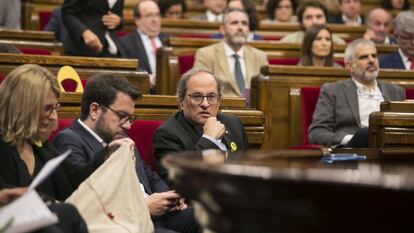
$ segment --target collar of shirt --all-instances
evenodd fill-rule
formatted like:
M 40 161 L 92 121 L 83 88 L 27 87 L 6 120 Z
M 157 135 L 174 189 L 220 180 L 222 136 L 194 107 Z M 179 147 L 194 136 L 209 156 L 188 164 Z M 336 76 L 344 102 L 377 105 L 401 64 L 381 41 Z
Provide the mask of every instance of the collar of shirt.
M 244 56 L 243 57 L 244 51 L 244 46 L 239 49 L 239 51 L 235 52 L 234 51 L 225 41 L 224 45 L 225 53 L 227 57 L 234 57 L 232 56 L 236 53 L 242 60 Z
M 406 70 L 410 70 L 411 64 L 411 63 L 410 59 L 406 56 L 405 55 L 399 47 L 398 51 L 400 55 L 405 66 Z
M 373 85 L 369 87 L 359 82 L 354 78 L 351 79 L 354 81 L 354 82 L 357 88 L 357 90 L 364 92 L 366 92 L 370 93 L 374 92 L 378 89 L 379 91 L 378 85 L 376 80 L 375 80 Z
M 208 9 L 206 12 L 207 20 L 210 22 L 222 22 L 223 16 L 223 14 L 216 15 L 210 11 Z
M 78 118 L 77 120 L 80 125 L 86 129 L 84 130 L 86 130 L 95 138 L 105 147 L 107 144 L 91 129 L 84 123 Z
M 110 7 L 112 10 L 113 7 L 117 1 L 118 0 L 108 0 L 109 9 Z
M 342 14 L 342 19 L 344 23 L 350 22 L 355 23 L 359 25 L 363 24 L 362 23 L 362 19 L 360 15 L 357 16 L 356 20 L 351 20 L 348 18 L 347 17 L 345 14 Z

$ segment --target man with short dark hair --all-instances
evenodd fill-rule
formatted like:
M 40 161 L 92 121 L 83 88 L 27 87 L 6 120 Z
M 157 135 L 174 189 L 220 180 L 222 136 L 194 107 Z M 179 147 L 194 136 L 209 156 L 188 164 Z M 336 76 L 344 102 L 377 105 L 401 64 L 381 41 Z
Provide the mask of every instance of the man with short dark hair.
M 391 14 L 387 11 L 381 8 L 376 8 L 371 10 L 368 16 L 366 24 L 367 29 L 363 38 L 371 40 L 377 44 L 396 44 L 396 39 L 390 35 L 392 24 L 392 18 Z
M 313 115 L 312 122 L 309 128 L 309 141 L 313 144 L 319 144 L 329 146 L 337 145 L 351 147 L 368 147 L 368 131 L 369 115 L 375 111 L 379 111 L 380 102 L 392 100 L 397 101 L 405 99 L 404 89 L 396 85 L 390 84 L 377 80 L 379 70 L 377 54 L 375 45 L 372 41 L 364 39 L 358 39 L 349 44 L 345 51 L 345 64 L 347 68 L 351 70 L 351 79 L 325 84 L 321 87 L 320 95 Z
M 328 11 L 327 7 L 322 3 L 316 0 L 311 0 L 313 1 L 308 1 L 302 2 L 299 6 L 297 10 L 297 15 L 299 23 L 300 21 L 301 30 L 295 32 L 287 35 L 282 38 L 280 42 L 291 43 L 302 43 L 306 30 L 314 25 L 322 25 L 327 23 Z M 341 38 L 335 35 L 334 34 L 332 39 L 335 44 L 345 44 L 345 41 Z
M 220 42 L 198 49 L 195 56 L 194 67 L 205 68 L 209 69 L 223 81 L 225 87 L 224 92 L 224 96 L 237 96 L 248 97 L 250 86 L 251 77 L 260 73 L 260 67 L 268 64 L 267 58 L 265 53 L 257 49 L 246 44 L 249 31 L 249 20 L 246 12 L 239 9 L 229 9 L 224 14 L 223 24 L 220 27 L 220 32 L 224 35 L 224 39 Z
M 364 18 L 360 15 L 361 9 L 361 4 L 360 0 L 339 0 L 339 8 L 341 12 L 341 14 L 340 15 L 336 15 L 329 17 L 329 23 L 343 24 L 351 26 L 355 26 L 362 25 L 364 22 Z
M 159 127 L 154 136 L 153 143 L 158 164 L 165 153 L 181 151 L 199 151 L 209 149 L 218 149 L 224 151 L 231 152 L 242 151 L 248 148 L 247 137 L 243 126 L 238 117 L 230 115 L 219 113 L 219 109 L 223 90 L 223 85 L 219 79 L 209 70 L 200 68 L 193 68 L 183 75 L 178 84 L 177 93 L 181 110 Z M 160 176 L 165 176 L 166 172 L 160 164 Z
M 206 12 L 200 15 L 197 15 L 190 18 L 195 19 L 206 20 L 209 22 L 222 22 L 223 17 L 223 13 L 225 9 L 226 5 L 226 1 L 224 0 L 204 0 L 203 2 L 205 7 L 207 8 Z
M 380 68 L 393 69 L 414 70 L 414 15 L 414 11 L 406 11 L 399 13 L 395 19 L 394 26 L 394 32 L 397 42 L 399 48 L 398 51 L 380 58 Z
M 104 149 L 106 145 L 115 139 L 127 137 L 126 132 L 132 126 L 135 101 L 142 96 L 139 91 L 134 87 L 124 78 L 112 75 L 98 75 L 88 82 L 82 97 L 81 112 L 80 119 L 76 119 L 70 127 L 58 133 L 52 142 L 59 152 L 65 151 L 72 148 L 72 153 L 68 156 L 68 160 L 73 164 L 81 167 L 95 156 L 99 151 Z M 135 150 L 136 156 L 136 170 L 144 196 L 154 223 L 155 232 L 199 232 L 200 228 L 194 218 L 192 209 L 187 207 L 183 200 L 178 193 L 169 190 L 168 185 L 147 165 L 142 160 L 137 150 Z
M 146 71 L 150 74 L 150 85 L 151 89 L 154 89 L 156 84 L 156 50 L 163 46 L 163 41 L 167 36 L 161 32 L 161 19 L 159 7 L 155 1 L 151 0 L 143 0 L 138 2 L 134 9 L 134 19 L 136 27 L 135 31 L 121 38 L 121 42 L 127 53 L 126 57 L 140 60 L 139 61 L 139 69 Z

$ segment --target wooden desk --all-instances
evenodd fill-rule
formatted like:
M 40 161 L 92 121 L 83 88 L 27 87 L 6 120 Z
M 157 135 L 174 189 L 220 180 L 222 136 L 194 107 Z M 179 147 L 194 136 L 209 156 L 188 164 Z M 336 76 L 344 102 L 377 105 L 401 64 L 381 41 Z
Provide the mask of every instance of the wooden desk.
M 245 99 L 241 98 L 223 98 L 221 105 L 221 112 L 235 115 L 239 117 L 245 127 L 249 143 L 254 148 L 261 148 L 264 137 L 264 117 L 262 112 L 254 109 L 244 107 L 246 106 Z M 139 119 L 150 120 L 168 120 L 175 112 L 179 111 L 178 104 L 178 98 L 174 96 L 156 95 L 144 95 L 144 97 L 136 102 L 135 107 L 134 116 Z M 66 118 L 74 118 L 80 115 L 81 94 L 75 93 L 63 93 L 59 101 L 62 107 L 59 111 L 59 117 Z
M 138 59 L 99 58 L 64 56 L 46 56 L 34 55 L 12 54 L 8 54 L 0 53 L 0 75 L 5 76 L 13 69 L 21 65 L 29 63 L 32 64 L 37 64 L 47 68 L 56 75 L 60 68 L 65 65 L 72 66 L 78 73 L 81 78 L 86 79 L 98 73 L 104 73 L 118 75 L 122 76 L 128 79 L 134 86 L 138 87 L 143 94 L 149 93 L 149 76 L 145 73 L 136 71 L 138 66 Z
M 324 83 L 346 79 L 350 77 L 349 71 L 345 69 L 285 66 L 269 66 L 267 67 L 262 67 L 261 75 L 254 77 L 251 84 L 251 106 L 263 112 L 266 116 L 265 131 L 265 140 L 262 148 L 271 149 L 282 149 L 302 144 L 302 118 L 300 92 L 300 87 L 316 86 L 320 86 Z M 381 80 L 396 84 L 406 88 L 414 88 L 414 72 L 405 71 L 389 70 L 380 70 L 379 79 Z
M 229 155 L 227 160 L 222 153 L 212 153 L 207 156 L 194 152 L 168 154 L 162 162 L 167 167 L 175 189 L 191 202 L 197 213 L 199 222 L 209 232 L 223 233 L 228 232 L 249 233 L 253 232 L 270 233 L 314 232 L 323 233 L 337 232 L 341 233 L 358 232 L 402 232 L 414 226 L 411 215 L 414 204 L 414 166 L 413 159 L 402 162 L 392 161 L 383 162 L 380 151 L 371 151 L 373 156 L 367 161 L 326 164 L 319 161 L 323 153 L 316 151 L 279 151 L 248 151 L 242 154 Z

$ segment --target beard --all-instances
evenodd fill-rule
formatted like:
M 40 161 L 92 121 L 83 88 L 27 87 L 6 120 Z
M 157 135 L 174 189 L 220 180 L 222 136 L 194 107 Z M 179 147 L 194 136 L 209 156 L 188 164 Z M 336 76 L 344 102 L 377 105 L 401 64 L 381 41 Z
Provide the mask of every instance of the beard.
M 105 126 L 104 120 L 102 116 L 100 116 L 97 121 L 96 124 L 95 128 L 95 132 L 105 143 L 109 143 L 113 140 L 114 136 L 114 133 L 110 132 L 110 130 L 106 127 Z
M 375 71 L 368 71 L 366 70 L 373 67 L 371 66 L 364 70 L 363 70 L 359 68 L 354 68 L 353 73 L 353 77 L 359 81 L 360 81 L 363 83 L 368 83 L 373 82 L 377 78 L 379 73 L 379 69 L 377 67 Z

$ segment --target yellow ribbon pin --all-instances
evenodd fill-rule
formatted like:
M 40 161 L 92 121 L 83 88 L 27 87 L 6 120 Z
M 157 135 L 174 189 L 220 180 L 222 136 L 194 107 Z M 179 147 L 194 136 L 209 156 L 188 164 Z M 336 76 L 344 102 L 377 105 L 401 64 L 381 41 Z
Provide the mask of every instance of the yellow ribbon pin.
M 231 142 L 230 144 L 231 150 L 231 152 L 233 152 L 237 151 L 237 144 L 235 142 Z

